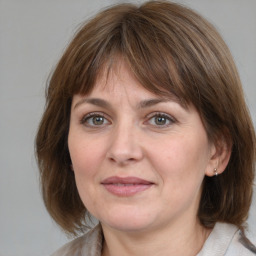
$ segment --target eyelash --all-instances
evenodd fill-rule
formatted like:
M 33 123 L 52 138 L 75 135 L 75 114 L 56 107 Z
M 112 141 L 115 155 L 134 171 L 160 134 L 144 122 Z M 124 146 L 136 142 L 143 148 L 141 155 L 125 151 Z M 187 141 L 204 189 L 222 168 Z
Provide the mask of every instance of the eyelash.
M 167 114 L 160 112 L 155 112 L 145 117 L 148 119 L 144 122 L 147 124 L 148 123 L 152 126 L 154 126 L 158 128 L 164 128 L 168 127 L 172 124 L 176 122 L 176 121 L 174 118 Z M 98 124 L 100 125 L 94 124 L 89 124 L 90 118 L 93 122 L 93 118 L 97 118 L 98 117 L 103 119 L 103 122 L 108 121 L 106 122 L 111 123 L 104 113 L 92 112 L 82 117 L 82 118 L 80 121 L 80 123 L 86 126 L 91 127 L 102 127 L 108 124 Z M 150 121 L 155 119 L 156 122 L 156 118 L 164 118 L 166 122 L 168 122 L 168 124 L 165 124 L 167 123 L 157 125 L 158 124 L 150 124 Z
M 160 112 L 154 112 L 156 113 L 152 113 L 146 118 L 148 118 L 146 122 L 148 122 L 153 119 L 159 118 L 163 118 L 170 123 L 166 124 L 160 125 L 154 124 L 151 125 L 156 126 L 159 128 L 164 128 L 168 127 L 172 124 L 176 122 L 176 120 L 174 118 L 167 114 Z
M 107 119 L 105 114 L 103 113 L 91 112 L 93 113 L 90 113 L 82 117 L 82 119 L 80 121 L 81 124 L 91 127 L 95 127 L 93 126 L 98 127 L 96 126 L 100 127 L 104 126 L 104 124 L 100 125 L 95 125 L 89 124 L 89 120 L 97 117 L 102 118 L 103 118 L 104 121 L 102 122 L 107 121 L 109 122 L 108 119 Z

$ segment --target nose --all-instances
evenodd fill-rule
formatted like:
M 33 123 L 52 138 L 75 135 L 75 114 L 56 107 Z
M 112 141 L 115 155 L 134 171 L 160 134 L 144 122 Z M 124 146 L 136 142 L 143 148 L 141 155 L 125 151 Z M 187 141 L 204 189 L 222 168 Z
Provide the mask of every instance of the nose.
M 140 161 L 143 157 L 143 150 L 142 146 L 140 142 L 141 137 L 138 130 L 140 128 L 130 126 L 123 124 L 124 125 L 120 125 L 113 130 L 112 133 L 110 140 L 110 145 L 108 151 L 107 156 L 110 161 L 119 165 L 126 165 Z

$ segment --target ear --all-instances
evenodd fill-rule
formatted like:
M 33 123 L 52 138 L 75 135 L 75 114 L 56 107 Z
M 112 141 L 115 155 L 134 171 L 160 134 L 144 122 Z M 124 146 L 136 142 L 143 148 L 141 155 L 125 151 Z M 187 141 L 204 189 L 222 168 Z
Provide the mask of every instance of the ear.
M 210 157 L 208 165 L 204 174 L 210 177 L 211 177 L 215 175 L 218 175 L 224 172 L 226 167 L 228 164 L 231 154 L 232 144 L 228 142 L 228 140 L 222 134 L 218 140 L 213 143 L 212 143 L 210 151 Z

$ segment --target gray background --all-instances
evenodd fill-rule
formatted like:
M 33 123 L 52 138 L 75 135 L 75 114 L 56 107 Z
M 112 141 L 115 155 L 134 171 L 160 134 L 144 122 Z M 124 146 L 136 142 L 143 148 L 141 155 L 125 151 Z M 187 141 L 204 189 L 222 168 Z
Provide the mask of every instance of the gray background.
M 39 256 L 48 255 L 68 240 L 65 236 L 52 221 L 45 210 L 40 194 L 37 168 L 34 158 L 34 138 L 44 105 L 44 89 L 47 78 L 74 32 L 77 28 L 79 23 L 96 13 L 99 9 L 111 4 L 123 2 L 111 0 L 43 0 L 0 0 L 0 256 Z M 233 54 L 242 79 L 248 104 L 255 124 L 256 120 L 256 20 L 256 0 L 181 0 L 176 2 L 184 3 L 198 11 L 210 20 L 219 30 L 230 47 Z M 249 235 L 254 242 L 256 241 L 256 203 L 254 202 L 250 214 L 249 223 L 250 231 Z

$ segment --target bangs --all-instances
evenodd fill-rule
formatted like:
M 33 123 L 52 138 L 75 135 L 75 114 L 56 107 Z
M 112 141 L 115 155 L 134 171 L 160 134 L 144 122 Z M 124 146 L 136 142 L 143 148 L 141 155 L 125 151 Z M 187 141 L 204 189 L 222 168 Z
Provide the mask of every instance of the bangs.
M 78 62 L 71 65 L 73 81 L 69 81 L 69 92 L 70 96 L 77 94 L 88 95 L 94 87 L 98 77 L 113 69 L 118 68 L 121 60 L 127 63 L 135 77 L 145 89 L 159 96 L 163 97 L 174 96 L 185 106 L 192 101 L 195 88 L 188 88 L 188 84 L 183 81 L 186 74 L 184 63 L 188 62 L 180 59 L 184 54 L 186 58 L 190 58 L 187 48 L 177 36 L 175 31 L 163 23 L 161 29 L 155 26 L 150 18 L 149 18 L 142 12 L 132 9 L 124 15 L 115 24 L 111 23 L 108 28 L 108 23 L 102 24 L 105 21 L 97 21 L 97 26 L 85 26 L 73 41 L 82 40 L 82 37 L 94 39 L 87 42 L 81 41 L 76 53 Z M 193 78 L 189 78 L 191 86 L 197 86 L 193 82 Z M 99 40 L 94 40 L 96 34 Z M 78 46 L 78 41 L 73 43 Z

